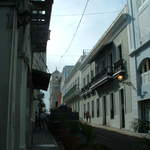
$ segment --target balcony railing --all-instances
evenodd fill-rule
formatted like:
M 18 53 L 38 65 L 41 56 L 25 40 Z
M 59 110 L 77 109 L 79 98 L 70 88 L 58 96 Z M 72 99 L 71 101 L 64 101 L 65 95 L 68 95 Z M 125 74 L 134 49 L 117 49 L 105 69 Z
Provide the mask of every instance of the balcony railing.
M 114 73 L 120 71 L 120 70 L 124 70 L 125 69 L 124 65 L 124 61 L 125 60 L 122 59 L 118 60 L 118 61 L 114 63 Z
M 49 40 L 50 34 L 49 25 L 51 13 L 53 0 L 43 0 L 45 1 L 39 0 L 30 0 L 30 1 L 32 4 L 31 22 L 31 35 L 32 51 L 35 52 L 46 52 L 47 40 Z
M 81 95 L 86 95 L 90 93 L 90 89 L 91 83 L 88 83 L 88 84 L 84 86 L 81 90 Z
M 67 102 L 71 100 L 75 97 L 79 95 L 79 93 L 80 93 L 78 88 L 77 85 L 75 85 L 64 95 L 63 100 L 64 98 L 64 102 Z
M 98 73 L 96 75 L 92 80 L 91 85 L 91 89 L 95 89 L 93 88 L 100 86 L 106 82 L 110 79 L 112 78 L 112 67 L 109 67 L 105 68 Z
M 122 59 L 118 60 L 118 61 L 114 63 L 113 74 L 113 76 L 115 76 L 121 73 L 124 73 L 125 71 L 125 61 Z

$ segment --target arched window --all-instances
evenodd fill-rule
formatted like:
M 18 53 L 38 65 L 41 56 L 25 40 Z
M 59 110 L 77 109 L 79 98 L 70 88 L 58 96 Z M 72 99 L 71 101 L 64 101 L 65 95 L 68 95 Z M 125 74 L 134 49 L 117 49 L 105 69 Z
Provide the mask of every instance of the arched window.
M 141 74 L 146 72 L 150 71 L 150 59 L 146 59 L 142 62 L 140 70 Z
M 146 83 L 150 82 L 150 58 L 148 58 L 144 60 L 141 64 L 140 71 L 142 82 L 144 84 L 148 84 Z

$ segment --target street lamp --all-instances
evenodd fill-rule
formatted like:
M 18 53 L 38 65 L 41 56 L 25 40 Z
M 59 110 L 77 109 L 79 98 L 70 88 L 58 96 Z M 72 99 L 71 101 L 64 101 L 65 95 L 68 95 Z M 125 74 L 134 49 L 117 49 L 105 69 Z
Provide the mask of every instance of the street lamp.
M 119 74 L 116 78 L 120 81 L 122 81 L 124 78 L 125 77 L 121 74 Z

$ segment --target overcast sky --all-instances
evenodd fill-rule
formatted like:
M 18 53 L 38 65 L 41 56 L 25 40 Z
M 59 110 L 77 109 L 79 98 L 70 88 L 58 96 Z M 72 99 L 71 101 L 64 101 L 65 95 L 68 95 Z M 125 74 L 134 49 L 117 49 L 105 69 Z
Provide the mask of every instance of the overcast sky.
M 76 30 L 85 6 L 87 0 L 54 0 L 54 2 L 52 8 L 52 14 L 50 24 L 50 31 L 51 29 L 50 40 L 48 41 L 47 48 L 47 61 L 48 69 L 51 73 L 52 72 L 56 69 L 56 66 L 59 71 L 62 71 L 62 68 L 66 65 L 74 65 L 82 54 L 84 50 L 89 52 L 92 48 L 100 38 L 110 25 L 124 6 L 126 2 L 126 0 L 89 0 L 88 5 L 86 9 L 85 14 L 78 29 L 77 33 L 74 39 L 70 48 L 68 50 L 68 47 L 72 38 L 73 37 Z
M 72 38 L 74 34 L 80 19 L 87 0 L 54 0 L 54 3 L 52 9 L 52 14 L 50 24 L 51 35 L 47 45 L 47 61 L 48 67 L 50 72 L 53 72 L 56 68 L 57 67 L 59 71 L 62 71 L 63 66 L 67 65 L 71 65 L 75 64 L 78 59 L 81 55 L 84 49 L 87 51 L 91 50 L 92 48 L 109 26 L 123 7 L 126 0 L 89 0 L 89 2 L 84 16 L 82 20 L 77 33 L 70 48 L 66 53 L 66 51 Z

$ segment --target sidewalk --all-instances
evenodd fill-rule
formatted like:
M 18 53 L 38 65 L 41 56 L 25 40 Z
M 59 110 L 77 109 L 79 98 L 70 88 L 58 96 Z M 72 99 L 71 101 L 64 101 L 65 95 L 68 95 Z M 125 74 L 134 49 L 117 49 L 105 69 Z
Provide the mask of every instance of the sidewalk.
M 59 150 L 59 149 L 58 145 L 53 137 L 49 131 L 47 127 L 43 128 L 45 129 L 38 129 L 40 128 L 34 129 L 33 134 L 32 142 L 32 146 L 30 150 Z
M 135 137 L 140 138 L 145 138 L 150 139 L 150 133 L 135 133 L 135 132 L 123 129 L 114 128 L 107 126 L 99 125 L 91 123 L 88 123 L 90 125 L 97 128 L 101 128 L 107 130 L 116 132 L 122 134 Z M 88 122 L 84 122 L 86 123 Z

